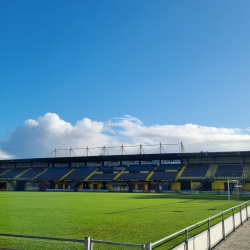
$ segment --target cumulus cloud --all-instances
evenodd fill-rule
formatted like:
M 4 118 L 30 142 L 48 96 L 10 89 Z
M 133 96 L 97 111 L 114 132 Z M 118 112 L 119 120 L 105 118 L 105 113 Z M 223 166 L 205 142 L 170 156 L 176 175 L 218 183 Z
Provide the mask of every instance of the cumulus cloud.
M 12 156 L 0 150 L 0 160 L 3 159 L 10 159 Z
M 193 124 L 175 125 L 159 125 L 145 126 L 142 121 L 137 118 L 128 115 L 104 122 L 100 121 L 93 121 L 87 118 L 77 121 L 74 125 L 61 119 L 57 114 L 48 113 L 35 120 L 29 119 L 21 126 L 14 129 L 9 135 L 8 141 L 4 141 L 0 142 L 0 158 L 22 158 L 45 157 L 56 148 L 62 149 L 94 147 L 103 145 L 110 146 L 142 144 L 148 145 L 162 143 L 172 144 L 179 143 L 182 141 L 187 152 L 212 151 L 231 151 L 248 150 L 248 146 L 250 141 L 249 129 L 244 130 L 237 128 L 221 128 L 201 126 Z M 166 145 L 165 152 L 177 152 L 179 149 L 179 144 L 175 147 Z M 136 148 L 127 148 L 128 153 L 135 153 Z M 149 153 L 157 149 L 148 147 L 145 151 Z M 99 154 L 101 149 L 97 149 L 93 154 Z M 83 151 L 78 150 L 78 155 L 83 154 Z M 60 156 L 66 156 L 62 152 Z

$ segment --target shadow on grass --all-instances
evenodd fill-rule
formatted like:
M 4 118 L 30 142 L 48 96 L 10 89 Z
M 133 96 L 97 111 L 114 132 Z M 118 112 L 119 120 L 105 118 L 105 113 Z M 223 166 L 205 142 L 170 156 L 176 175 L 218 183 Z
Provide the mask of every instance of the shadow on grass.
M 184 203 L 190 202 L 195 200 L 187 200 L 189 201 L 174 202 L 165 204 L 161 204 L 149 206 L 142 207 L 136 208 L 125 210 L 117 211 L 110 213 L 105 213 L 108 214 L 115 214 L 125 212 L 138 210 L 152 208 L 157 207 L 168 206 L 173 204 Z M 173 211 L 176 212 L 183 212 L 181 211 Z
M 146 193 L 140 193 L 140 195 L 135 195 L 130 198 L 135 199 L 171 199 L 190 200 L 204 200 L 201 202 L 216 201 L 214 200 L 223 201 L 228 200 L 228 196 L 227 195 L 217 194 L 192 194 L 166 193 L 154 193 L 150 194 Z M 235 201 L 244 202 L 250 200 L 250 196 L 246 195 L 242 195 L 239 200 L 234 196 L 232 194 L 231 199 L 231 200 Z M 179 203 L 183 202 L 183 203 L 187 201 L 180 201 Z

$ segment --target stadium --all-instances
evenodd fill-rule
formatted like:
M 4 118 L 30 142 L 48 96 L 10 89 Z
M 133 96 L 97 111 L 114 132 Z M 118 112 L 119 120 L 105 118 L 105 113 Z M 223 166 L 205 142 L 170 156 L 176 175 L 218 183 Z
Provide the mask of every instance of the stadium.
M 59 157 L 58 149 L 54 151 L 54 157 L 23 159 L 0 160 L 0 190 L 5 192 L 0 192 L 1 199 L 5 201 L 2 205 L 0 241 L 2 247 L 6 247 L 14 249 L 91 249 L 195 249 L 190 246 L 197 244 L 196 249 L 211 249 L 243 223 L 250 215 L 248 204 L 250 189 L 250 151 L 185 153 L 182 145 L 179 153 L 164 153 L 160 143 L 158 153 L 145 153 L 143 146 L 139 145 L 137 154 L 126 154 L 123 145 L 119 154 L 108 155 L 105 146 L 101 149 L 101 154 L 95 156 L 88 154 L 81 156 L 73 155 L 73 149 L 69 149 L 69 157 Z M 33 215 L 27 220 L 27 211 Z M 231 202 L 228 202 L 228 194 L 231 194 Z
M 189 191 L 227 191 L 227 180 L 236 180 L 243 185 L 243 192 L 250 191 L 250 151 L 228 152 L 211 152 L 185 153 L 181 142 L 181 153 L 163 153 L 159 150 L 158 154 L 145 154 L 143 147 L 147 147 L 139 145 L 138 154 L 126 154 L 122 153 L 118 155 L 106 155 L 107 147 L 102 148 L 102 154 L 95 156 L 72 156 L 73 149 L 70 149 L 70 157 L 58 157 L 56 149 L 54 157 L 46 158 L 20 159 L 4 160 L 0 160 L 0 189 L 12 189 L 15 191 L 44 191 L 48 190 L 67 191 L 92 191 L 109 192 L 113 191 L 118 192 L 148 192 Z M 125 153 L 125 146 L 120 147 Z M 161 149 L 164 144 L 160 144 L 159 147 Z

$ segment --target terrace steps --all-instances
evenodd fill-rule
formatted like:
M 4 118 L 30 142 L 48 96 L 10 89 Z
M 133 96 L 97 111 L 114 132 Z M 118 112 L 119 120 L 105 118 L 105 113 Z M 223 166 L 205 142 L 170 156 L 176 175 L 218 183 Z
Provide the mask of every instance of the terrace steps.
M 42 174 L 48 170 L 50 168 L 46 168 L 46 169 L 37 175 L 33 178 L 31 179 L 34 180 L 35 179 Z
M 218 165 L 213 165 L 213 169 L 211 175 L 210 176 L 210 180 L 213 180 L 218 167 Z
M 19 174 L 14 177 L 14 178 L 18 178 L 32 169 L 33 168 L 29 168 L 25 170 Z
M 15 183 L 12 181 L 7 182 L 9 183 L 13 190 L 17 189 L 16 188 L 16 181 Z
M 149 181 L 151 177 L 154 173 L 154 169 L 155 171 L 157 167 L 155 167 L 149 174 L 146 179 L 146 181 Z
M 247 177 L 247 181 L 250 181 L 250 172 L 249 170 Z M 248 166 L 249 168 L 250 170 L 250 166 Z
M 126 168 L 123 168 L 122 171 L 117 174 L 113 180 L 117 180 L 119 176 L 123 174 L 123 173 Z
M 175 181 L 179 180 L 186 167 L 185 165 L 184 165 L 178 174 L 175 180 Z
M 246 180 L 247 180 L 250 173 L 250 166 L 246 165 L 245 167 L 244 165 L 243 171 L 242 178 Z
M 0 174 L 0 176 L 2 176 L 11 171 L 13 169 L 9 169 Z
M 95 171 L 96 173 L 99 168 L 95 168 L 97 169 L 95 170 L 83 180 L 86 181 L 91 177 L 91 176 L 95 174 Z
M 62 177 L 58 180 L 61 181 L 62 180 L 75 170 L 75 168 L 74 168 L 71 170 Z
M 207 172 L 205 176 L 206 179 L 210 179 L 214 168 L 214 166 L 215 165 L 211 164 L 210 165 Z

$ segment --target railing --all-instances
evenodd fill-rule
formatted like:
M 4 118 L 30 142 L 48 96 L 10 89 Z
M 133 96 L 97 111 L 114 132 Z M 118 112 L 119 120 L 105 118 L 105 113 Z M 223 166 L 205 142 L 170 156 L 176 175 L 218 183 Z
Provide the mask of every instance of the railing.
M 164 247 L 164 249 L 169 249 L 173 247 L 172 243 L 168 244 L 171 240 L 181 235 L 184 236 L 185 240 L 177 245 L 174 249 L 177 250 L 188 250 L 190 245 L 190 249 L 198 249 L 208 249 L 210 250 L 222 240 L 224 239 L 239 226 L 243 224 L 244 221 L 248 220 L 250 214 L 250 210 L 247 204 L 249 201 L 246 202 L 226 210 L 220 213 L 209 218 L 194 224 L 179 231 L 159 240 L 155 242 L 146 244 L 146 250 L 150 250 L 159 248 Z M 193 234 L 193 236 L 189 237 L 189 232 L 199 226 L 201 226 L 201 230 L 196 230 L 196 233 Z M 211 227 L 211 222 L 215 220 L 213 224 Z M 233 215 L 229 215 L 230 212 Z M 206 228 L 203 227 L 206 225 Z M 237 212 L 235 211 L 240 210 Z M 245 206 L 245 208 L 242 207 Z
M 0 233 L 1 247 L 5 247 L 11 246 L 11 248 L 26 249 L 41 249 L 52 250 L 56 249 L 65 250 L 72 249 L 76 250 L 80 249 L 83 250 L 85 245 L 85 239 L 78 239 L 60 238 L 48 237 L 36 236 L 26 235 L 8 234 Z M 9 244 L 6 246 L 4 246 L 4 244 Z
M 69 247 L 69 242 L 78 243 L 83 243 L 77 246 L 73 246 L 73 249 L 96 250 L 107 250 L 105 249 L 112 250 L 145 250 L 145 245 L 143 244 L 135 244 L 129 243 L 115 242 L 91 239 L 90 237 L 86 237 L 83 239 L 56 238 L 50 237 L 32 236 L 24 235 L 8 234 L 0 233 L 0 236 L 5 237 L 33 239 L 39 240 L 54 241 L 67 243 L 65 249 L 72 249 L 70 248 Z M 30 245 L 32 245 L 33 243 L 32 249 L 34 248 L 47 249 L 45 250 L 50 249 L 50 248 L 45 246 L 44 246 L 43 242 L 41 247 L 36 247 L 34 242 L 32 243 L 28 243 L 30 244 L 28 249 L 30 249 Z M 64 249 L 64 245 L 59 248 L 57 245 L 56 249 L 63 249 Z M 54 244 L 51 249 L 55 249 Z
M 104 249 L 113 250 L 135 250 L 139 249 L 143 250 L 145 249 L 145 245 L 143 244 L 133 244 L 127 243 L 115 242 L 96 240 L 91 239 L 88 237 L 86 237 L 85 246 L 85 250 L 106 250 Z M 89 247 L 86 246 L 86 242 L 88 242 L 90 243 Z

